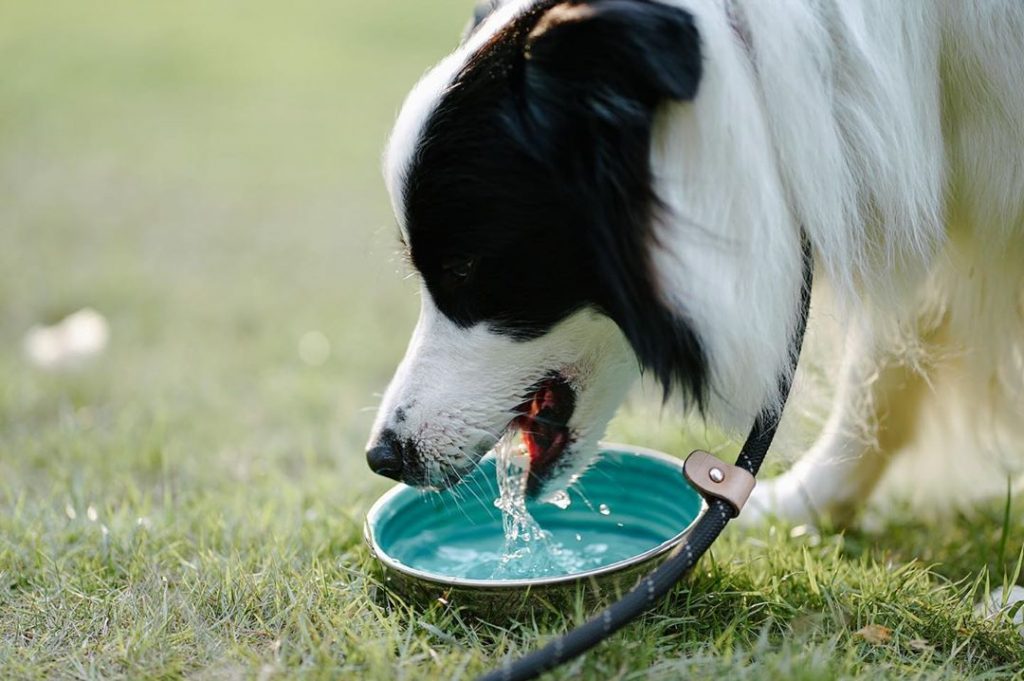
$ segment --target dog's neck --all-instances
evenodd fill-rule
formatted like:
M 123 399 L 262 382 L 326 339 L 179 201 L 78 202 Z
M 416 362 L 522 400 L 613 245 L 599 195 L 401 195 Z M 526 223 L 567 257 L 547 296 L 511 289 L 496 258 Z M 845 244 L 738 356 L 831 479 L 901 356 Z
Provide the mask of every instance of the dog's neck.
M 692 103 L 665 106 L 656 125 L 651 158 L 657 193 L 666 207 L 666 215 L 656 226 L 660 246 L 652 250 L 652 265 L 666 303 L 694 327 L 708 356 L 711 380 L 706 415 L 736 433 L 744 432 L 763 407 L 780 408 L 777 376 L 790 365 L 790 349 L 797 323 L 801 283 L 800 226 L 790 207 L 767 124 L 759 112 L 761 93 L 746 44 L 740 40 L 734 24 L 725 12 L 706 16 L 700 27 L 708 55 L 699 95 Z

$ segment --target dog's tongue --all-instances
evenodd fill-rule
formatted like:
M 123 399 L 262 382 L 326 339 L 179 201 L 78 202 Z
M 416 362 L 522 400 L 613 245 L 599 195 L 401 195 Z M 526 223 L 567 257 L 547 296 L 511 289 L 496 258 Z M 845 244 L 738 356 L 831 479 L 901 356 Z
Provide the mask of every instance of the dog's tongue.
M 543 384 L 534 395 L 525 412 L 517 421 L 529 454 L 531 476 L 541 475 L 549 466 L 557 460 L 569 442 L 569 430 L 566 424 L 572 413 L 574 400 L 571 389 L 564 383 L 559 381 L 550 381 Z

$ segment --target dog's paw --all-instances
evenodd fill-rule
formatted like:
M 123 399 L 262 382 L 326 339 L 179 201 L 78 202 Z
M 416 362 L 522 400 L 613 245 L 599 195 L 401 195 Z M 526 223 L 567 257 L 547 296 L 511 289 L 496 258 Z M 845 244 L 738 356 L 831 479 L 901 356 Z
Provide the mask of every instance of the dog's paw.
M 748 502 L 736 521 L 741 525 L 749 528 L 765 524 L 778 523 L 787 525 L 818 524 L 821 517 L 803 486 L 801 480 L 794 479 L 793 475 L 783 475 L 769 480 L 759 480 Z

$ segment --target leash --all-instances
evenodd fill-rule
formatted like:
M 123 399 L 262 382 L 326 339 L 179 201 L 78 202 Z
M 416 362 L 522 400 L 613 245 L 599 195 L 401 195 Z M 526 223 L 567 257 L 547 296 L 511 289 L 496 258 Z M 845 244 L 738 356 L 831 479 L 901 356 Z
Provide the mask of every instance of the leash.
M 766 410 L 757 417 L 734 466 L 719 461 L 705 452 L 693 452 L 684 465 L 684 474 L 706 499 L 708 508 L 684 542 L 673 551 L 669 558 L 622 598 L 582 625 L 557 638 L 542 648 L 516 660 L 508 660 L 500 667 L 480 677 L 477 681 L 528 681 L 586 652 L 653 607 L 690 571 L 716 540 L 731 520 L 737 516 L 753 489 L 756 477 L 778 429 L 781 414 Z M 801 351 L 809 315 L 813 277 L 813 256 L 809 239 L 802 235 L 803 278 L 799 316 L 793 348 L 792 367 L 779 378 L 783 408 L 787 402 Z

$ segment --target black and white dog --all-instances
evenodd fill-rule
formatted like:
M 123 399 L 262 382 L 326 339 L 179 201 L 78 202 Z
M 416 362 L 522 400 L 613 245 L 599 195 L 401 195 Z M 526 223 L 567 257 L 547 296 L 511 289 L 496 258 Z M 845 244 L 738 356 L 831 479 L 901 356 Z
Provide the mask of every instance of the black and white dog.
M 1006 462 L 1024 450 L 1024 5 L 1018 0 L 785 0 L 512 0 L 488 3 L 460 47 L 420 80 L 401 110 L 385 156 L 386 178 L 408 255 L 422 282 L 422 311 L 409 348 L 385 396 L 369 443 L 368 462 L 377 472 L 420 486 L 447 486 L 461 479 L 508 429 L 520 428 L 531 455 L 534 493 L 544 494 L 581 471 L 640 367 L 726 429 L 746 430 L 759 410 L 777 408 L 779 377 L 790 365 L 801 291 L 801 232 L 808 237 L 844 334 L 845 350 L 830 417 L 817 444 L 788 474 L 759 488 L 755 506 L 796 522 L 817 513 L 846 511 L 866 496 L 897 451 L 943 449 Z

